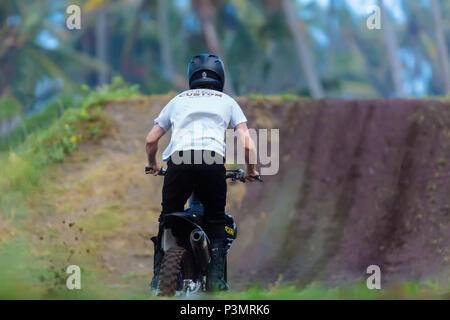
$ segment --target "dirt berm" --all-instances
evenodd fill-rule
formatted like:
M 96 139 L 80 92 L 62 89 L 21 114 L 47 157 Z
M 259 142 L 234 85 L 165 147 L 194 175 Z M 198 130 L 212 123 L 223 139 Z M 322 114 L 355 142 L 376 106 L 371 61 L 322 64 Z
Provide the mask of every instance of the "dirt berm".
M 423 280 L 437 277 L 449 281 L 450 267 L 450 106 L 449 100 L 302 100 L 281 102 L 244 98 L 239 101 L 248 117 L 250 126 L 256 128 L 280 128 L 280 168 L 277 175 L 265 177 L 264 183 L 248 186 L 241 206 L 233 212 L 239 224 L 240 234 L 232 251 L 230 268 L 235 282 L 242 283 L 249 280 L 274 282 L 281 273 L 284 280 L 293 280 L 302 285 L 317 281 L 336 283 L 365 277 L 368 265 L 378 265 L 381 269 L 383 280 Z

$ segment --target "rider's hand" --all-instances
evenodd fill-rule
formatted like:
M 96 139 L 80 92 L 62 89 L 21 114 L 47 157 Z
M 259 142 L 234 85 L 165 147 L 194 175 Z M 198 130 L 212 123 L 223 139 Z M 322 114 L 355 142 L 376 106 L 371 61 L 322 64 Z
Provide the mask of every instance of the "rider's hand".
M 161 167 L 159 167 L 157 163 L 149 163 L 147 166 L 149 169 L 150 167 L 149 174 L 152 174 L 153 176 L 157 176 L 159 173 L 161 169 Z
M 254 182 L 258 180 L 252 177 L 258 177 L 259 176 L 259 172 L 254 168 L 247 168 L 244 178 L 247 182 Z

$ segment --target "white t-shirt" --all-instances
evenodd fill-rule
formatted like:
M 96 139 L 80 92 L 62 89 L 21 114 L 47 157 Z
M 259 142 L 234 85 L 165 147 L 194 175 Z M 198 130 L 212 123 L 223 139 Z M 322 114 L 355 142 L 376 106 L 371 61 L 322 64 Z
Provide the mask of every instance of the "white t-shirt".
M 183 92 L 172 99 L 163 109 L 154 122 L 167 131 L 172 128 L 172 135 L 170 143 L 163 153 L 163 161 L 167 161 L 173 152 L 187 150 L 209 150 L 214 151 L 225 157 L 225 132 L 229 124 L 233 130 L 236 125 L 248 121 L 235 100 L 229 96 L 221 92 L 209 89 L 196 89 Z

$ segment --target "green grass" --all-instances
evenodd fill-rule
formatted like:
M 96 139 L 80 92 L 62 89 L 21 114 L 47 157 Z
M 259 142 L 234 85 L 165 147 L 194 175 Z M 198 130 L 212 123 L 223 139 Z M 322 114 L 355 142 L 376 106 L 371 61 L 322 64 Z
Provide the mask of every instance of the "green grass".
M 302 99 L 311 99 L 309 98 L 298 94 L 288 93 L 282 93 L 274 95 L 268 95 L 251 93 L 248 96 L 249 98 L 257 100 L 264 99 L 270 100 L 276 102 L 281 103 L 285 101 L 297 100 Z
M 115 78 L 112 84 L 103 88 L 99 91 L 91 91 L 86 87 L 82 88 L 87 94 L 78 106 L 65 110 L 61 117 L 55 121 L 45 129 L 28 136 L 24 142 L 14 150 L 0 154 L 0 189 L 7 191 L 0 194 L 0 215 L 8 217 L 15 216 L 10 204 L 26 198 L 27 194 L 41 186 L 50 175 L 49 164 L 62 162 L 68 154 L 72 153 L 83 140 L 99 137 L 102 131 L 107 128 L 107 122 L 104 118 L 101 106 L 105 101 L 133 96 L 138 94 L 138 86 L 127 87 L 120 78 Z
M 73 95 L 64 94 L 48 104 L 46 108 L 41 112 L 32 114 L 23 118 L 18 126 L 0 140 L 0 151 L 7 151 L 14 148 L 19 145 L 29 136 L 47 127 L 58 120 L 66 110 L 77 106 L 77 102 L 81 99 L 78 95 L 71 94 Z
M 0 224 L 5 221 L 15 226 L 10 236 L 2 236 L 0 244 L 0 299 L 93 299 L 120 298 L 119 290 L 112 290 L 101 283 L 101 273 L 95 268 L 88 267 L 82 270 L 84 287 L 80 290 L 67 290 L 65 282 L 68 276 L 65 272 L 67 265 L 67 248 L 52 247 L 43 252 L 37 252 L 32 243 L 37 236 L 25 228 L 22 222 L 29 217 L 28 199 L 37 193 L 52 177 L 53 164 L 61 162 L 85 140 L 99 138 L 109 127 L 101 107 L 107 101 L 139 95 L 138 86 L 128 86 L 119 78 L 115 78 L 112 84 L 94 92 L 84 85 L 82 89 L 84 96 L 78 104 L 64 110 L 61 115 L 57 116 L 51 106 L 48 112 L 40 115 L 36 123 L 45 124 L 45 130 L 39 126 L 21 142 L 19 138 L 8 140 L 17 142 L 13 150 L 0 153 L 0 220 Z M 115 227 L 120 221 L 113 210 L 105 210 L 100 213 L 99 219 L 108 214 L 110 224 L 103 225 L 104 228 Z M 95 229 L 94 225 L 85 227 Z
M 101 208 L 96 212 L 91 213 L 86 219 L 80 221 L 79 227 L 83 228 L 85 233 L 94 235 L 98 234 L 104 237 L 113 236 L 123 225 L 126 221 L 126 217 L 119 211 L 119 205 L 109 204 Z
M 253 287 L 241 292 L 230 292 L 220 293 L 206 298 L 222 299 L 263 300 L 316 300 L 320 299 L 327 300 L 352 300 L 399 299 L 450 299 L 450 287 L 445 290 L 439 287 L 437 281 L 428 281 L 421 284 L 414 282 L 403 282 L 390 284 L 385 288 L 378 290 L 369 290 L 364 282 L 359 282 L 354 284 L 332 287 L 321 284 L 314 283 L 304 288 L 299 288 L 295 286 L 285 285 L 279 285 L 270 289 L 265 289 L 258 287 Z
M 81 269 L 81 281 L 82 285 L 81 290 L 68 290 L 66 284 L 67 279 L 70 275 L 66 273 L 67 266 L 63 257 L 53 253 L 50 257 L 46 256 L 40 256 L 33 253 L 30 247 L 29 240 L 24 236 L 19 236 L 11 239 L 0 244 L 0 299 L 114 299 L 118 299 L 121 295 L 117 290 L 115 291 L 102 284 L 101 279 L 95 274 L 88 269 Z
M 6 95 L 7 96 L 0 96 L 0 120 L 5 119 L 7 119 L 19 114 L 21 109 L 21 105 L 20 104 L 14 97 Z

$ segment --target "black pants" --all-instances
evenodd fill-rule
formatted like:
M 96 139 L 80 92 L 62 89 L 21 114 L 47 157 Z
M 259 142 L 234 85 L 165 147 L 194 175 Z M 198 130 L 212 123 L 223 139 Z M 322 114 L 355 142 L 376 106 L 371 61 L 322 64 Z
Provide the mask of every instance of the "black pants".
M 221 164 L 214 163 L 210 164 L 203 163 L 194 164 L 194 153 L 210 152 L 208 151 L 194 151 L 183 151 L 191 154 L 191 159 L 190 163 L 175 164 L 172 160 L 169 160 L 166 174 L 164 180 L 162 195 L 162 215 L 170 213 L 183 211 L 185 203 L 194 191 L 203 205 L 205 210 L 204 214 L 205 230 L 208 236 L 212 239 L 222 239 L 226 237 L 224 228 L 225 222 L 225 210 L 227 186 L 225 179 L 226 171 L 223 160 Z

